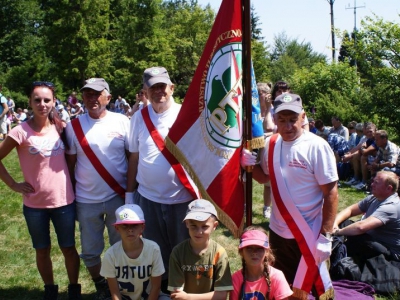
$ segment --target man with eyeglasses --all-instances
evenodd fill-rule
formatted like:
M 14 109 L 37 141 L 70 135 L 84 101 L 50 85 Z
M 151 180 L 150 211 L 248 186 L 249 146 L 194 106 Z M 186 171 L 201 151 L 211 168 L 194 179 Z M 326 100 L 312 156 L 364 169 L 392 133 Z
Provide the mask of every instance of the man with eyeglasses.
M 111 99 L 109 84 L 102 78 L 92 78 L 87 80 L 85 85 L 81 90 L 84 104 L 88 113 L 68 123 L 66 130 L 69 148 L 66 152 L 71 179 L 75 187 L 77 214 L 80 227 L 82 251 L 81 256 L 96 286 L 96 299 L 105 299 L 110 296 L 107 281 L 100 275 L 101 263 L 101 254 L 104 249 L 104 238 L 103 233 L 106 226 L 108 232 L 110 246 L 119 241 L 120 237 L 113 225 L 116 221 L 114 213 L 118 207 L 124 205 L 126 182 L 128 147 L 129 120 L 126 116 L 108 111 L 106 107 Z
M 144 236 L 156 242 L 160 247 L 166 272 L 163 274 L 161 290 L 165 293 L 169 293 L 167 289 L 168 283 L 168 273 L 169 259 L 172 249 L 178 244 L 189 237 L 185 224 L 180 221 L 186 214 L 188 203 L 194 199 L 193 193 L 184 186 L 178 173 L 171 165 L 171 161 L 160 150 L 164 146 L 164 140 L 178 115 L 181 105 L 176 103 L 172 97 L 174 88 L 166 69 L 162 67 L 155 67 L 144 70 L 143 81 L 145 95 L 151 104 L 133 115 L 131 122 L 129 149 L 131 153 L 129 161 L 126 203 L 134 202 L 143 209 L 145 215 L 153 217 L 147 218 Z

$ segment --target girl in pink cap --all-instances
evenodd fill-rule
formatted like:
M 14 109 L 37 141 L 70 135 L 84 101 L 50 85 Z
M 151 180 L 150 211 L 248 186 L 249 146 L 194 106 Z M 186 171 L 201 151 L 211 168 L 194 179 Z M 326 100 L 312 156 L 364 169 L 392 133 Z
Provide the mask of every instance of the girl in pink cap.
M 239 254 L 241 255 L 243 268 L 233 274 L 232 279 L 234 289 L 230 295 L 230 299 L 236 300 L 249 299 L 261 299 L 265 300 L 272 299 L 279 300 L 288 299 L 293 293 L 282 272 L 271 265 L 276 261 L 269 246 L 268 237 L 266 232 L 262 227 L 256 226 L 249 226 L 244 231 L 240 239 L 239 250 Z

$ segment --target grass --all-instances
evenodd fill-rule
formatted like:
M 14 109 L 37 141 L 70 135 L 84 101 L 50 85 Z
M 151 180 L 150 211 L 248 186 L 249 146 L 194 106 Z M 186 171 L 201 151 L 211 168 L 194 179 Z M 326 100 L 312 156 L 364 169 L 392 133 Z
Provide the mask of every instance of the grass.
M 42 299 L 43 291 L 43 283 L 36 268 L 35 255 L 22 213 L 22 197 L 11 190 L 0 180 L 0 199 L 1 203 L 0 222 L 0 273 L 0 300 L 7 300 L 11 299 L 26 300 Z M 60 300 L 67 299 L 67 288 L 68 282 L 62 255 L 58 247 L 53 228 L 51 228 L 52 244 L 52 254 L 55 282 L 60 286 Z M 232 273 L 241 268 L 241 261 L 237 252 L 238 242 L 222 224 L 212 235 L 215 240 L 225 247 L 229 255 Z M 269 224 L 262 216 L 263 198 L 263 186 L 255 183 L 253 187 L 253 224 L 268 228 Z M 364 194 L 348 187 L 339 188 L 339 210 L 363 198 Z M 83 299 L 91 299 L 94 292 L 94 286 L 82 262 L 81 264 L 80 282 L 82 285 Z M 7 169 L 17 181 L 22 179 L 17 156 L 15 149 L 3 161 Z M 380 300 L 398 299 L 398 294 L 391 297 L 375 297 Z M 76 238 L 78 252 L 80 249 L 79 234 L 77 229 Z

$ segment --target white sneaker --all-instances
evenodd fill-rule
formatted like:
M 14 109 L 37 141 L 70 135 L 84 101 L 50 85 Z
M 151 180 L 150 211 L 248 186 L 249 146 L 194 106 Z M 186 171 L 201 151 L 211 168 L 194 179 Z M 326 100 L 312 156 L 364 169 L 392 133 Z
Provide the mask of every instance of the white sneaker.
M 353 185 L 359 182 L 354 178 L 351 178 L 351 179 L 343 183 L 346 185 Z
M 361 190 L 365 188 L 366 184 L 362 182 L 358 183 L 360 184 L 354 185 L 352 187 L 358 190 Z
M 271 215 L 271 209 L 268 205 L 268 207 L 264 207 L 263 210 L 263 214 L 264 218 L 270 219 Z

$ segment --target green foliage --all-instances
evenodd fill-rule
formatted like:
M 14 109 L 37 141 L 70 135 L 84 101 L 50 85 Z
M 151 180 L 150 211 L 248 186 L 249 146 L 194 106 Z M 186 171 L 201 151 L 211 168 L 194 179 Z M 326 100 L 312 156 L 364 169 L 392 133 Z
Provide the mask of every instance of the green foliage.
M 192 0 L 190 1 L 166 1 L 163 6 L 166 13 L 166 22 L 164 27 L 169 28 L 168 36 L 172 47 L 175 63 L 172 67 L 171 77 L 173 82 L 176 83 L 175 95 L 180 98 L 184 98 L 197 66 L 204 49 L 205 45 L 210 33 L 215 15 L 210 7 L 202 8 L 198 6 L 197 1 Z
M 108 39 L 109 32 L 110 4 L 109 0 L 92 0 L 70 1 L 47 0 L 41 5 L 45 15 L 43 27 L 46 44 L 46 51 L 52 58 L 52 73 L 54 77 L 58 78 L 72 89 L 76 89 L 81 86 L 86 78 L 93 77 L 99 77 L 112 78 L 110 72 L 111 59 L 110 42 Z
M 260 18 L 257 14 L 255 9 L 253 5 L 251 7 L 251 20 L 250 18 L 251 26 L 251 39 L 254 40 L 261 41 L 263 40 L 262 33 L 260 26 L 262 23 L 260 22 Z
M 359 79 L 353 68 L 349 68 L 346 63 L 340 63 L 328 65 L 323 63 L 318 63 L 309 68 L 298 69 L 290 79 L 292 89 L 301 96 L 308 112 L 312 107 L 316 108 L 315 118 L 323 120 L 325 124 L 330 124 L 331 116 L 339 116 L 342 120 L 344 124 L 352 120 L 365 121 L 363 115 L 363 108 L 365 103 L 368 103 L 368 94 L 358 85 Z
M 56 83 L 58 97 L 64 101 L 70 92 L 79 89 L 88 77 L 105 77 L 110 84 L 114 97 L 120 95 L 132 100 L 142 85 L 142 74 L 144 69 L 152 66 L 161 65 L 167 68 L 176 86 L 174 98 L 179 102 L 184 98 L 209 35 L 216 14 L 209 6 L 203 7 L 195 0 L 0 0 L 0 81 L 4 87 L 4 94 L 9 93 L 21 107 L 26 107 L 26 99 L 31 83 L 36 80 L 47 80 Z M 314 52 L 309 42 L 288 38 L 284 32 L 276 36 L 271 46 L 263 41 L 259 17 L 252 7 L 251 15 L 252 37 L 252 58 L 257 81 L 262 82 L 285 80 L 303 97 L 307 111 L 316 106 L 317 116 L 327 123 L 332 115 L 339 115 L 346 122 L 354 119 L 359 121 L 372 120 L 381 128 L 388 130 L 392 140 L 400 142 L 397 131 L 400 126 L 400 113 L 397 101 L 400 96 L 400 22 L 389 22 L 377 17 L 363 19 L 361 29 L 351 35 L 344 33 L 338 64 L 327 65 L 325 55 Z
M 281 80 L 288 80 L 294 73 L 298 69 L 311 67 L 317 63 L 326 63 L 326 58 L 324 55 L 314 52 L 310 43 L 303 42 L 299 43 L 296 39 L 290 39 L 284 32 L 275 37 L 271 55 L 271 71 L 272 81 L 275 82 Z
M 255 75 L 257 82 L 267 82 L 271 81 L 271 61 L 269 58 L 268 47 L 266 43 L 262 41 L 254 40 L 252 42 L 252 56 L 253 64 Z
M 357 70 L 360 76 L 363 89 L 369 93 L 369 101 L 365 102 L 362 112 L 370 119 L 375 121 L 379 128 L 387 130 L 390 134 L 391 139 L 399 143 L 400 139 L 397 132 L 400 125 L 400 112 L 398 102 L 400 95 L 400 24 L 386 21 L 376 16 L 374 18 L 368 17 L 362 21 L 362 26 L 356 35 L 356 44 L 348 39 L 343 41 L 349 56 L 357 60 Z

